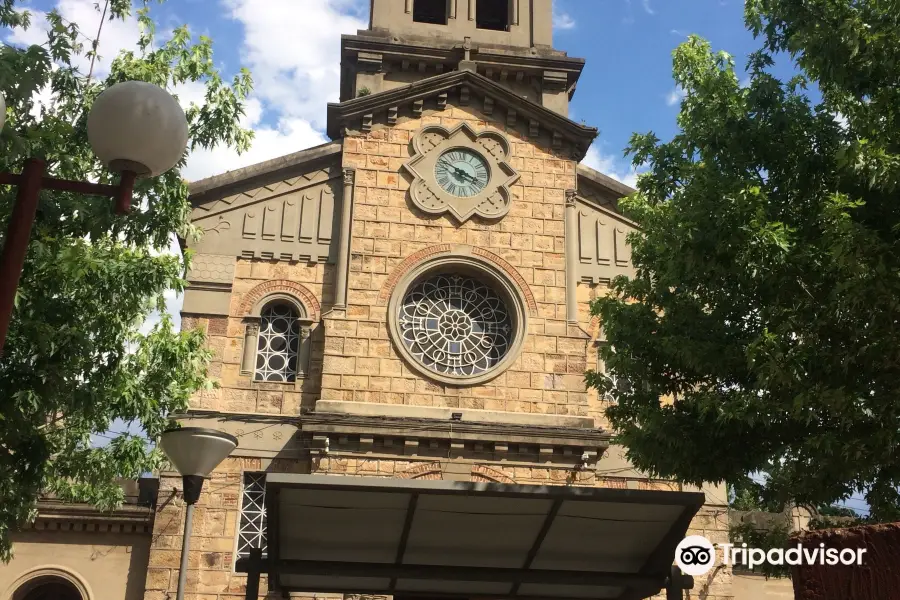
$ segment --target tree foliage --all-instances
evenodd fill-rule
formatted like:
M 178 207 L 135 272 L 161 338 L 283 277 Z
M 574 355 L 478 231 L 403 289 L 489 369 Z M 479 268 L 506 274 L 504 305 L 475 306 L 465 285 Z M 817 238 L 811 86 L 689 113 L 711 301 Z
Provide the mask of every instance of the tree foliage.
M 819 507 L 861 493 L 870 504 L 872 520 L 900 520 L 900 236 L 900 3 L 868 0 L 748 0 L 745 22 L 763 44 L 748 60 L 749 84 L 741 86 L 732 58 L 694 36 L 674 51 L 674 78 L 686 93 L 678 118 L 679 134 L 664 143 L 652 133 L 633 136 L 629 148 L 635 163 L 649 168 L 621 208 L 643 227 L 632 239 L 636 277 L 614 281 L 610 295 L 592 303 L 611 344 L 601 351 L 609 373 L 637 384 L 614 387 L 609 378 L 590 372 L 586 381 L 615 399 L 607 414 L 636 467 L 691 483 L 729 481 L 778 511 L 790 502 Z M 772 75 L 775 57 L 792 57 L 798 74 L 786 82 Z
M 187 259 L 167 252 L 173 234 L 190 235 L 188 189 L 179 172 L 185 161 L 161 177 L 138 181 L 132 213 L 124 217 L 113 214 L 111 201 L 97 197 L 46 191 L 42 192 L 9 334 L 0 364 L 0 558 L 10 559 L 9 532 L 34 515 L 37 497 L 44 492 L 110 509 L 123 499 L 116 477 L 135 478 L 159 465 L 160 455 L 144 437 L 108 431 L 116 419 L 137 425 L 151 441 L 169 425 L 169 415 L 185 409 L 190 395 L 208 384 L 205 370 L 209 358 L 201 331 L 175 332 L 166 316 L 146 334 L 140 329 L 154 309 L 165 312 L 164 291 L 183 289 Z M 142 80 L 176 92 L 192 85 L 205 89 L 205 101 L 186 110 L 191 136 L 188 150 L 226 144 L 239 152 L 248 147 L 252 134 L 239 126 L 244 100 L 251 87 L 250 74 L 242 70 L 230 83 L 223 80 L 213 63 L 211 39 L 193 39 L 186 26 L 174 30 L 168 40 L 158 38 L 146 3 L 136 12 L 141 30 L 136 49 L 116 56 L 105 79 L 89 78 L 74 65 L 97 49 L 88 37 L 54 11 L 47 16 L 49 28 L 46 44 L 24 47 L 0 46 L 0 88 L 7 101 L 7 123 L 0 137 L 0 168 L 17 173 L 26 157 L 44 158 L 50 176 L 113 183 L 115 178 L 94 158 L 86 137 L 87 114 L 94 100 L 106 87 L 124 80 Z M 11 0 L 0 0 L 0 26 L 29 27 L 31 17 Z M 0 189 L 0 226 L 4 234 L 15 196 L 15 188 Z M 131 0 L 112 0 L 109 18 L 127 18 Z M 90 435 L 99 433 L 114 438 L 104 447 L 93 446 Z

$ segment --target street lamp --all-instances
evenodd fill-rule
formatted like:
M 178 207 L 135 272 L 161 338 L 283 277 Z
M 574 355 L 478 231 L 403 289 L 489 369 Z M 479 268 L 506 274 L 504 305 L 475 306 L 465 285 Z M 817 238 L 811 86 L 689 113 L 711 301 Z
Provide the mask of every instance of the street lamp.
M 189 547 L 194 506 L 199 499 L 204 479 L 237 447 L 238 441 L 236 437 L 218 430 L 196 427 L 185 427 L 163 431 L 160 441 L 161 448 L 178 472 L 182 475 L 183 487 L 183 499 L 187 506 L 185 518 L 177 594 L 177 600 L 183 600 L 188 563 Z
M 116 213 L 125 214 L 129 211 L 136 178 L 161 174 L 175 166 L 183 155 L 188 139 L 188 126 L 185 114 L 174 97 L 157 85 L 136 81 L 127 81 L 110 86 L 97 97 L 87 118 L 88 138 L 93 151 L 109 170 L 120 174 L 119 185 L 110 185 L 60 179 L 44 175 L 46 162 L 36 158 L 26 159 L 21 174 L 0 173 L 0 184 L 17 186 L 18 190 L 0 260 L 0 353 L 2 353 L 12 314 L 15 296 L 24 263 L 41 189 L 48 189 L 113 198 Z M 5 99 L 0 94 L 0 129 L 5 121 L 6 111 Z

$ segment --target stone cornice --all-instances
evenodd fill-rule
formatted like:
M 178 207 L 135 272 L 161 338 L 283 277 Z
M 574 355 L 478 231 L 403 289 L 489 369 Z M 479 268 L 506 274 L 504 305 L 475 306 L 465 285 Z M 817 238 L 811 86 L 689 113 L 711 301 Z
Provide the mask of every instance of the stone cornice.
M 442 45 L 437 45 L 438 40 L 430 39 L 426 42 L 412 39 L 405 40 L 410 43 L 395 42 L 367 36 L 343 35 L 341 39 L 342 53 L 355 54 L 361 52 L 378 53 L 384 57 L 415 62 L 423 61 L 427 63 L 437 62 L 455 64 L 463 58 L 463 50 L 459 43 L 455 41 Z M 570 85 L 577 81 L 585 65 L 585 59 L 567 56 L 563 53 L 537 50 L 538 54 L 533 54 L 527 49 L 516 52 L 484 45 L 480 45 L 472 49 L 472 60 L 478 64 L 489 65 L 514 71 L 522 70 L 533 74 L 546 70 L 567 72 Z
M 606 189 L 614 195 L 621 197 L 629 196 L 637 190 L 612 178 L 592 168 L 580 163 L 577 168 L 577 177 L 584 178 L 594 184 Z
M 301 431 L 326 434 L 358 434 L 362 435 L 430 439 L 449 439 L 474 442 L 523 444 L 548 447 L 574 447 L 598 450 L 602 453 L 609 445 L 611 434 L 601 429 L 581 429 L 566 427 L 548 427 L 502 423 L 490 423 L 467 421 L 442 421 L 404 417 L 393 417 L 312 412 L 301 416 Z
M 366 122 L 370 127 L 374 114 L 387 112 L 391 109 L 435 98 L 440 102 L 442 96 L 445 103 L 447 91 L 465 87 L 467 94 L 478 91 L 482 96 L 490 99 L 492 105 L 507 106 L 513 121 L 517 118 L 525 119 L 531 129 L 542 128 L 548 130 L 556 138 L 565 138 L 573 144 L 573 159 L 581 160 L 598 133 L 598 129 L 580 124 L 536 103 L 523 98 L 498 83 L 471 71 L 455 71 L 421 80 L 405 86 L 357 98 L 340 103 L 329 103 L 328 108 L 328 122 L 327 133 L 333 140 L 345 136 L 345 128 L 366 129 Z
M 200 203 L 206 198 L 209 193 L 231 186 L 248 184 L 259 178 L 268 177 L 281 172 L 287 172 L 317 160 L 327 160 L 340 154 L 342 147 L 341 142 L 329 142 L 324 144 L 266 161 L 195 181 L 189 184 L 190 198 L 193 205 Z
M 151 507 L 129 504 L 125 504 L 112 511 L 102 511 L 91 505 L 79 503 L 67 503 L 52 499 L 38 501 L 38 514 L 34 522 L 24 529 L 38 531 L 63 529 L 75 531 L 101 531 L 126 533 L 139 532 L 149 532 L 152 528 L 155 512 Z

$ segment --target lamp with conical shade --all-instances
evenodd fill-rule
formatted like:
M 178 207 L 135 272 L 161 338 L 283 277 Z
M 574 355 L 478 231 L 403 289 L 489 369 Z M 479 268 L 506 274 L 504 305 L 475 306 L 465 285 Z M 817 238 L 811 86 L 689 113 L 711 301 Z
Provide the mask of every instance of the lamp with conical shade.
M 160 446 L 175 468 L 182 476 L 184 483 L 184 501 L 192 505 L 198 500 L 203 480 L 236 448 L 238 441 L 236 437 L 227 433 L 212 429 L 197 427 L 184 427 L 165 431 L 161 436 Z
M 187 505 L 177 592 L 177 600 L 183 600 L 186 577 L 194 505 L 198 501 L 204 480 L 239 444 L 235 436 L 214 429 L 195 427 L 184 427 L 168 430 L 162 433 L 160 439 L 160 446 L 176 470 L 182 475 L 184 500 Z

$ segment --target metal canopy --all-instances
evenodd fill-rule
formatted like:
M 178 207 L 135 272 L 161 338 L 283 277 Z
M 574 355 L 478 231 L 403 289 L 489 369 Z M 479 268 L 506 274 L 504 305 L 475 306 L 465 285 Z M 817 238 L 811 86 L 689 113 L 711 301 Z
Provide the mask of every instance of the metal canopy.
M 666 584 L 676 547 L 705 499 L 702 493 L 391 479 L 385 478 L 282 474 L 267 474 L 266 486 L 268 553 L 259 568 L 269 574 L 269 587 L 285 591 L 462 597 L 544 599 L 642 599 L 658 593 Z M 244 559 L 238 562 L 238 571 L 255 572 L 255 561 Z

